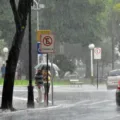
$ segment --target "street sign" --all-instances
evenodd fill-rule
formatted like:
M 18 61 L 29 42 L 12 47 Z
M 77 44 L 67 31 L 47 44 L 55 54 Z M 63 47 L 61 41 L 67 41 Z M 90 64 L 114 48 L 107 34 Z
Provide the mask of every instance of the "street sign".
M 54 36 L 51 34 L 47 34 L 45 35 L 41 35 L 41 52 L 44 53 L 53 53 L 54 51 Z
M 96 60 L 101 59 L 101 55 L 102 51 L 101 48 L 94 48 L 94 59 L 98 59 Z
M 42 54 L 40 47 L 40 42 L 37 42 L 37 54 Z
M 51 31 L 49 30 L 38 30 L 37 32 L 37 36 L 36 37 L 38 38 L 36 38 L 39 43 L 41 40 L 41 35 L 46 34 L 51 34 Z

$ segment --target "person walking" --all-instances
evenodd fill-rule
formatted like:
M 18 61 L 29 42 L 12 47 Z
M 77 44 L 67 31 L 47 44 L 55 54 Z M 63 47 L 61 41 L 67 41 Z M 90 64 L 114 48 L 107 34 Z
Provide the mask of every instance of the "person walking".
M 5 70 L 6 68 L 4 63 L 1 68 L 2 78 L 4 78 L 5 74 Z
M 38 92 L 38 97 L 36 98 L 37 102 L 40 102 L 38 103 L 42 102 L 42 91 L 43 83 L 43 79 L 42 70 L 38 70 L 38 71 L 35 76 L 35 82 Z
M 42 71 L 43 76 L 43 80 L 44 88 L 44 102 L 47 103 L 47 99 L 48 99 L 49 101 L 49 97 L 48 98 L 47 98 L 47 94 L 49 96 L 49 94 L 50 84 L 51 78 L 50 67 L 48 67 L 48 74 L 47 71 L 47 67 L 43 67 L 42 69 L 43 73 Z M 47 83 L 48 80 L 48 85 Z M 47 77 L 47 75 L 48 75 L 48 76 Z

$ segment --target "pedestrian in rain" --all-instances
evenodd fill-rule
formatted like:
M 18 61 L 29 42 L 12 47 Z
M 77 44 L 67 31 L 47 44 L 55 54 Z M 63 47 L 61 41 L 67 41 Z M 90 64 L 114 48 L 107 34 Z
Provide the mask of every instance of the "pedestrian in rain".
M 38 71 L 35 76 L 35 82 L 38 92 L 38 97 L 36 98 L 37 102 L 40 102 L 38 103 L 42 102 L 42 91 L 43 83 L 43 79 L 42 70 L 38 70 Z
M 17 79 L 20 80 L 21 80 L 21 73 L 22 71 L 20 66 L 17 71 Z
M 5 70 L 6 68 L 4 63 L 1 68 L 2 78 L 4 78 L 5 74 Z
M 44 101 L 47 102 L 47 93 L 49 97 L 49 94 L 50 84 L 51 78 L 50 67 L 46 68 L 48 67 L 43 67 L 42 69 L 43 73 L 42 71 L 43 75 L 43 79 L 44 89 Z M 47 72 L 48 69 L 48 74 Z M 48 85 L 47 83 L 48 80 Z M 47 77 L 47 75 L 48 75 L 48 76 Z

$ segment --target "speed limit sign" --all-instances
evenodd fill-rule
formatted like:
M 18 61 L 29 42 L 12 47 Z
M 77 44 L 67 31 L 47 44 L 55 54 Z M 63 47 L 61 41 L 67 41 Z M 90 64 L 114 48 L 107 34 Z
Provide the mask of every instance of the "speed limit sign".
M 101 59 L 101 56 L 102 52 L 101 48 L 94 48 L 94 59 Z

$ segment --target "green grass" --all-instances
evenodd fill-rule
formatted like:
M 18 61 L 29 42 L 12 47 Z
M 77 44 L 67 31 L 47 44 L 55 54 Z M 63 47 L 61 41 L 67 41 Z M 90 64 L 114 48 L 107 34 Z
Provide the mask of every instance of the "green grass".
M 15 80 L 14 83 L 15 86 L 27 86 L 29 83 L 29 81 L 27 80 Z M 68 85 L 69 83 L 69 81 L 65 80 L 56 80 L 52 83 L 55 85 Z M 3 79 L 0 79 L 0 85 L 3 85 Z M 33 81 L 33 85 L 35 85 L 35 81 Z
M 29 83 L 29 81 L 27 80 L 15 80 L 14 83 L 15 86 L 27 86 Z M 59 80 L 55 79 L 53 82 L 54 85 L 70 85 L 70 84 L 69 80 Z M 85 84 L 91 84 L 91 80 L 89 79 L 85 79 L 83 80 L 79 80 Z M 0 79 L 0 85 L 3 85 L 3 79 Z M 35 81 L 33 79 L 33 85 L 35 85 Z M 96 84 L 96 82 L 94 79 L 94 84 Z M 101 84 L 105 84 L 103 83 L 98 83 Z
M 71 83 L 67 80 L 56 80 L 52 83 L 55 85 L 69 85 Z
M 15 80 L 14 83 L 14 85 L 28 85 L 29 81 L 27 80 Z M 1 79 L 0 80 L 0 85 L 3 85 L 3 81 L 5 80 Z M 33 83 L 34 85 L 34 82 Z

